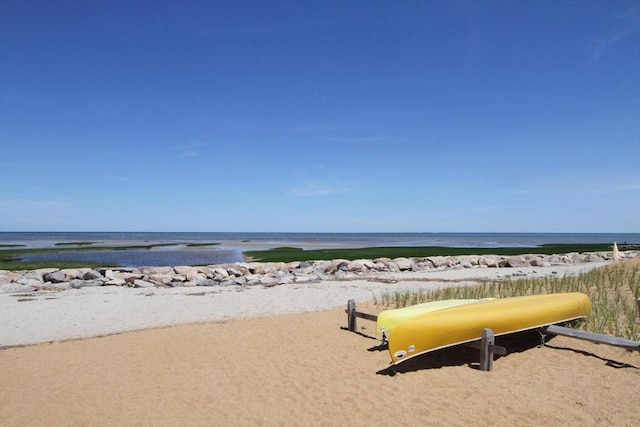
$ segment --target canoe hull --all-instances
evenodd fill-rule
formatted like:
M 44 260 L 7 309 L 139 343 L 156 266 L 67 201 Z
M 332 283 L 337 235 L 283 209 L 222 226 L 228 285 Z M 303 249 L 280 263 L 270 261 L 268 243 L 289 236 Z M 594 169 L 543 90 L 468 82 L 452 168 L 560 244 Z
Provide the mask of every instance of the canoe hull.
M 428 302 L 397 309 L 386 310 L 378 314 L 376 325 L 376 333 L 381 335 L 384 331 L 388 337 L 391 331 L 396 325 L 405 320 L 424 314 L 444 309 L 486 301 L 495 299 L 493 298 L 485 298 L 483 299 L 454 299 Z
M 502 335 L 563 322 L 587 316 L 591 311 L 591 301 L 587 295 L 580 293 L 565 293 L 507 298 L 454 307 L 417 316 L 401 322 L 395 327 L 389 341 L 389 351 L 393 363 L 397 364 L 421 354 L 447 347 L 480 339 L 484 328 L 492 329 L 495 335 Z

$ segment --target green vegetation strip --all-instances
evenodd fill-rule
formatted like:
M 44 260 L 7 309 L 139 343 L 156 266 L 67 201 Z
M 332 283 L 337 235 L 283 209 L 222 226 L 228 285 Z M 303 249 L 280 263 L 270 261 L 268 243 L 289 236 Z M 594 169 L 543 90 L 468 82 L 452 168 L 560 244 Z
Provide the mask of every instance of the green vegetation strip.
M 522 278 L 498 281 L 488 281 L 478 286 L 466 287 L 454 287 L 427 291 L 427 290 L 385 293 L 378 297 L 374 296 L 374 303 L 385 309 L 403 307 L 430 301 L 454 299 L 474 299 L 492 297 L 508 297 L 569 292 L 583 292 L 591 298 L 593 308 L 591 315 L 579 324 L 578 328 L 599 334 L 610 334 L 640 342 L 640 317 L 637 306 L 636 299 L 640 297 L 640 263 L 631 266 L 622 264 L 597 269 L 574 276 L 535 278 Z
M 97 242 L 88 241 L 84 242 L 65 242 L 55 243 L 55 246 L 85 246 L 92 245 L 97 243 L 101 243 L 102 242 Z
M 253 261 L 262 262 L 283 262 L 321 260 L 341 259 L 345 260 L 407 257 L 452 256 L 473 255 L 497 255 L 508 256 L 528 254 L 561 254 L 575 252 L 596 252 L 612 250 L 612 244 L 550 244 L 533 247 L 506 247 L 484 248 L 464 248 L 431 246 L 417 247 L 376 247 L 341 249 L 304 250 L 299 248 L 283 247 L 262 251 L 250 251 L 244 252 L 244 256 Z

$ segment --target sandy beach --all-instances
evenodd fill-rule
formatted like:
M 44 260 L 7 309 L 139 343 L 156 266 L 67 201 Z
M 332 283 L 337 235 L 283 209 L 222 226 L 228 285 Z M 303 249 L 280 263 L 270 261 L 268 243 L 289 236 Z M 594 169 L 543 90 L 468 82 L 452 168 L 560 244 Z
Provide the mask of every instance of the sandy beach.
M 390 370 L 388 353 L 377 349 L 379 342 L 373 322 L 359 321 L 360 334 L 346 331 L 345 300 L 356 298 L 360 310 L 375 313 L 380 309 L 370 302 L 374 294 L 397 289 L 467 284 L 485 274 L 497 275 L 513 274 L 513 269 L 430 271 L 394 284 L 364 280 L 242 289 L 134 289 L 110 287 L 21 296 L 0 295 L 2 346 L 22 346 L 0 350 L 0 425 L 71 425 L 75 426 L 130 425 L 382 425 L 405 423 L 424 425 L 639 425 L 638 397 L 640 390 L 640 353 L 561 337 L 554 338 L 541 349 L 537 332 L 501 338 L 498 344 L 506 346 L 508 355 L 497 359 L 492 372 L 477 371 L 478 351 L 459 347 L 424 355 Z M 574 274 L 598 265 L 566 265 L 567 271 L 535 269 L 535 274 Z

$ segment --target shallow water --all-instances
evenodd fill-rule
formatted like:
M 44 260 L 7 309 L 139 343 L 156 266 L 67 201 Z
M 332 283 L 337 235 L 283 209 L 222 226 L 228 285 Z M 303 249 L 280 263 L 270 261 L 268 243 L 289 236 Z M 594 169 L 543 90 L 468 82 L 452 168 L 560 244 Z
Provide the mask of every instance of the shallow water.
M 98 246 L 120 246 L 161 244 L 172 243 L 176 245 L 140 250 L 112 250 L 67 252 L 27 255 L 22 260 L 29 261 L 55 260 L 95 262 L 132 267 L 174 265 L 200 265 L 243 261 L 242 251 L 283 246 L 299 247 L 304 249 L 388 246 L 429 246 L 489 248 L 496 247 L 531 247 L 554 243 L 640 243 L 640 233 L 619 234 L 613 233 L 219 233 L 215 232 L 195 233 L 183 233 L 71 232 L 36 232 L 32 233 L 0 232 L 0 245 L 20 244 L 27 247 L 50 248 L 59 243 L 82 242 L 94 242 Z M 218 243 L 219 245 L 194 249 L 184 246 L 189 243 Z

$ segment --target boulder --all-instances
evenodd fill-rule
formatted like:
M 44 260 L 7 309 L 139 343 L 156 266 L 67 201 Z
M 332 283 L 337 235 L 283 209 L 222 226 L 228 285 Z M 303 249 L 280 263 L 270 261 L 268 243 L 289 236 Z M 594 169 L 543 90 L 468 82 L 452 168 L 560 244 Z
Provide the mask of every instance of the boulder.
M 413 263 L 412 261 L 408 259 L 403 257 L 398 257 L 400 258 L 395 258 L 393 261 L 397 266 L 400 271 L 404 271 L 411 270 L 413 267 Z
M 140 273 L 145 274 L 143 275 L 156 274 L 174 274 L 175 272 L 173 268 L 174 267 L 170 267 L 148 266 L 144 266 L 139 268 Z
M 202 275 L 205 277 L 197 277 L 193 280 L 193 284 L 194 282 L 196 286 L 215 286 L 219 283 L 214 280 L 206 278 L 206 276 Z
M 18 293 L 31 292 L 36 290 L 36 286 L 25 285 L 18 283 L 5 283 L 0 285 L 0 293 Z
M 155 284 L 151 282 L 139 279 L 135 279 L 133 282 L 134 287 L 139 288 L 151 288 L 155 287 Z
M 93 280 L 103 278 L 102 274 L 95 270 L 90 270 L 84 273 L 82 278 L 85 280 Z
M 174 275 L 170 274 L 149 274 L 146 280 L 147 280 L 156 284 L 161 285 L 167 285 L 173 281 L 175 280 Z
M 0 284 L 5 284 L 15 282 L 20 278 L 23 276 L 19 273 L 15 272 L 6 270 L 0 270 Z
M 49 282 L 56 283 L 62 283 L 67 281 L 67 276 L 63 271 L 59 270 L 44 275 L 44 279 Z
M 109 279 L 105 282 L 104 281 L 104 285 L 109 286 L 122 286 L 126 285 L 127 282 L 125 280 L 117 278 L 113 277 L 115 278 Z
M 370 269 L 374 265 L 371 261 L 365 260 L 355 260 L 347 263 L 347 270 L 353 272 L 364 272 Z
M 518 268 L 527 267 L 531 266 L 531 265 L 527 259 L 523 256 L 511 256 L 506 259 L 506 265 L 507 267 Z
M 436 256 L 434 257 L 430 257 L 426 258 L 432 263 L 435 268 L 439 268 L 448 267 L 450 266 L 450 259 L 447 257 L 440 256 Z

